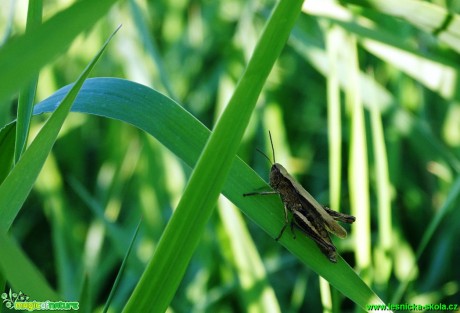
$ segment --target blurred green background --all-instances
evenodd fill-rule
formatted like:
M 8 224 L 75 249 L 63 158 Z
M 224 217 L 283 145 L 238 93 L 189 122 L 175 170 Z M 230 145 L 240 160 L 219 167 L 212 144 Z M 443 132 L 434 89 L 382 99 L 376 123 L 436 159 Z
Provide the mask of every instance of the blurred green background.
M 282 163 L 317 200 L 335 210 L 356 215 L 356 223 L 350 227 L 348 239 L 334 241 L 343 257 L 384 302 L 426 304 L 435 303 L 460 304 L 460 273 L 456 259 L 460 254 L 458 240 L 460 233 L 459 193 L 460 187 L 460 97 L 458 80 L 460 56 L 460 1 L 382 1 L 370 0 L 332 1 L 308 0 L 281 56 L 270 74 L 240 148 L 239 156 L 268 181 L 269 165 L 256 147 L 270 155 L 268 129 L 272 132 L 277 162 Z M 112 286 L 125 252 L 126 242 L 119 242 L 119 238 L 129 241 L 141 216 L 143 224 L 123 278 L 111 305 L 113 312 L 120 312 L 137 282 L 182 194 L 191 169 L 148 134 L 121 122 L 72 112 L 68 117 L 56 143 L 28 199 L 14 222 L 10 232 L 53 287 L 66 299 L 78 298 L 82 289 L 88 290 L 86 311 L 101 311 Z M 119 1 L 89 30 L 79 36 L 68 49 L 40 70 L 35 103 L 47 98 L 58 89 L 73 82 L 116 27 L 123 24 L 92 73 L 91 77 L 120 77 L 150 86 L 175 100 L 211 130 L 229 98 L 246 65 L 275 1 L 132 1 Z M 222 197 L 169 308 L 170 312 L 349 312 L 360 310 L 355 304 L 319 279 L 316 275 Z M 2 0 L 0 14 L 0 33 L 3 46 L 25 31 L 27 3 Z M 268 278 L 268 283 L 263 287 L 268 296 L 256 304 L 253 295 L 246 293 L 245 269 Z M 0 121 L 3 126 L 16 118 L 17 96 L 0 103 Z M 43 22 L 71 5 L 72 1 L 44 1 Z M 45 118 L 41 116 L 32 119 L 31 138 L 39 130 Z M 245 241 L 244 263 L 233 242 L 234 238 Z M 65 221 L 65 227 L 56 227 L 56 221 Z M 83 274 L 90 278 L 84 288 Z M 23 62 L 20 55 L 13 62 Z

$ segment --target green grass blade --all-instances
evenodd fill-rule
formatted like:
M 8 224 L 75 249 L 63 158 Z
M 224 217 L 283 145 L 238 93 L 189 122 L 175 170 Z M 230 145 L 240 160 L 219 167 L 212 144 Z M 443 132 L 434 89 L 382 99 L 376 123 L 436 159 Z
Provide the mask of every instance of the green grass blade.
M 342 131 L 341 110 L 340 91 L 338 67 L 339 59 L 339 53 L 343 36 L 343 32 L 335 25 L 327 23 L 327 27 L 324 27 L 326 35 L 326 45 L 328 58 L 328 62 L 330 69 L 327 74 L 327 106 L 328 138 L 329 178 L 329 184 L 330 194 L 329 199 L 330 207 L 336 210 L 340 210 L 341 204 L 342 163 Z M 320 278 L 321 301 L 325 310 L 332 310 L 332 301 L 330 285 L 322 278 Z
M 349 107 L 351 123 L 350 146 L 349 177 L 349 181 L 351 208 L 352 215 L 356 216 L 358 222 L 353 224 L 353 235 L 355 239 L 355 245 L 360 248 L 356 250 L 356 259 L 358 268 L 370 274 L 367 270 L 371 267 L 371 257 L 370 218 L 368 165 L 367 154 L 366 132 L 364 114 L 364 110 L 359 93 L 360 88 L 362 88 L 359 84 L 359 70 L 356 41 L 355 36 L 349 36 L 346 45 L 349 51 L 349 66 L 350 84 L 347 90 L 347 103 Z M 370 275 L 363 279 L 370 281 Z
M 10 171 L 13 161 L 15 141 L 15 135 L 16 123 L 11 123 L 4 126 L 0 131 L 0 184 L 1 184 Z
M 135 241 L 137 237 L 138 232 L 141 225 L 142 220 L 140 220 L 137 226 L 133 235 L 127 251 L 125 255 L 118 273 L 107 300 L 104 307 L 103 312 L 103 313 L 107 312 L 114 295 L 116 290 L 119 285 L 122 276 L 127 263 L 128 257 L 129 257 Z
M 326 18 L 349 32 L 356 34 L 361 45 L 371 53 L 389 64 L 393 64 L 398 69 L 412 77 L 428 88 L 438 93 L 447 100 L 453 97 L 458 98 L 457 88 L 454 80 L 460 75 L 456 64 L 435 50 L 428 53 L 415 48 L 408 43 L 410 41 L 408 35 L 395 34 L 384 26 L 361 16 L 355 17 L 352 11 L 338 5 L 334 5 L 322 3 L 321 5 L 309 2 L 304 7 L 304 12 L 320 17 Z M 412 5 L 407 8 L 402 9 L 399 5 L 397 11 L 401 13 L 413 15 L 413 11 L 409 9 Z M 382 8 L 385 14 L 388 2 L 377 2 L 377 8 Z M 453 14 L 452 17 L 460 21 L 460 16 Z M 448 15 L 445 10 L 438 7 L 438 9 L 444 10 L 444 14 Z M 434 4 L 426 4 L 430 7 Z M 431 15 L 432 12 L 425 12 Z M 404 2 L 405 5 L 410 2 Z M 460 44 L 460 33 L 459 36 L 458 34 Z
M 280 307 L 275 295 L 273 288 L 269 284 L 265 268 L 247 228 L 245 224 L 242 216 L 235 206 L 230 203 L 227 199 L 220 198 L 218 212 L 228 236 L 229 248 L 226 252 L 231 254 L 231 261 L 235 268 L 241 285 L 241 292 L 246 307 L 251 309 L 250 312 L 268 312 L 275 313 L 280 312 Z
M 85 79 L 86 79 L 105 49 L 112 36 L 106 42 L 98 53 L 80 76 L 62 102 L 49 119 L 40 132 L 26 151 L 21 159 L 6 178 L 0 187 L 0 231 L 6 233 L 10 227 L 29 193 L 52 147 L 71 107 Z
M 328 132 L 329 136 L 328 140 L 329 148 L 329 168 L 330 200 L 331 208 L 338 210 L 340 206 L 342 160 L 342 133 L 340 93 L 338 66 L 338 55 L 340 47 L 341 38 L 343 37 L 343 33 L 334 25 L 329 25 L 327 32 L 327 44 L 328 60 L 330 67 L 327 78 L 328 114 Z
M 56 301 L 60 299 L 57 294 L 49 285 L 38 269 L 31 262 L 18 244 L 4 232 L 0 232 L 0 245 L 2 248 L 2 253 L 0 259 L 0 269 L 8 281 L 15 290 L 24 292 L 33 299 Z
M 28 137 L 30 124 L 33 108 L 33 103 L 35 96 L 36 88 L 38 80 L 38 75 L 34 75 L 31 81 L 21 92 L 19 96 L 18 102 L 17 125 L 16 129 L 15 156 L 15 163 L 18 161 L 26 146 Z M 40 0 L 29 2 L 26 32 L 29 32 L 41 25 L 42 15 L 42 1 Z
M 8 39 L 10 37 L 13 30 L 15 8 L 15 6 L 13 1 L 10 1 L 9 5 L 4 4 L 2 7 L 2 10 L 7 17 L 4 24 L 2 28 L 2 32 L 3 32 L 0 39 L 0 46 L 3 46 Z
M 107 231 L 107 236 L 112 243 L 120 257 L 124 256 L 127 249 L 129 249 L 130 244 L 129 239 L 129 233 L 121 227 L 115 223 L 108 220 L 104 214 L 104 210 L 95 198 L 94 199 L 81 183 L 74 178 L 69 178 L 69 183 L 72 187 L 75 192 L 92 212 L 95 217 L 103 223 Z
M 9 283 L 18 290 L 26 290 L 34 299 L 53 300 L 58 300 L 56 293 L 51 289 L 36 267 L 24 254 L 7 234 L 8 230 L 30 191 L 51 149 L 77 95 L 80 88 L 105 49 L 113 34 L 93 59 L 67 94 L 62 102 L 49 119 L 23 156 L 0 186 L 0 241 L 2 248 L 0 259 L 1 272 Z M 12 126 L 3 129 L 11 130 Z
M 382 1 L 374 0 L 352 0 L 351 2 L 367 7 L 373 8 L 379 11 L 405 20 L 416 27 L 428 33 L 436 35 L 441 41 L 449 46 L 458 53 L 460 52 L 460 32 L 458 31 L 460 26 L 460 16 L 434 3 L 424 1 L 412 0 L 399 1 L 397 0 Z
M 20 88 L 28 83 L 44 65 L 53 60 L 61 53 L 66 50 L 77 35 L 89 28 L 106 13 L 115 0 L 102 0 L 98 1 L 86 0 L 77 2 L 67 9 L 63 10 L 35 29 L 5 44 L 0 50 L 0 67 L 2 71 L 0 78 L 0 103 L 11 96 Z
M 379 236 L 377 248 L 375 248 L 377 256 L 375 260 L 377 274 L 375 280 L 380 284 L 387 284 L 391 274 L 393 238 L 391 203 L 391 187 L 388 166 L 388 161 L 384 135 L 384 131 L 379 111 L 375 109 L 371 109 L 371 121 L 373 144 L 373 149 L 375 157 L 375 175 L 377 191 L 378 209 L 378 230 Z
M 328 76 L 328 72 L 332 70 L 328 61 L 326 52 L 323 49 L 310 35 L 303 32 L 299 29 L 296 29 L 290 39 L 290 42 L 294 49 L 306 59 L 318 71 L 324 76 Z M 384 88 L 371 77 L 366 74 L 361 72 L 359 76 L 359 83 L 362 87 L 359 91 L 359 95 L 366 107 L 377 106 L 381 111 L 385 111 L 394 106 L 394 97 Z M 340 86 L 343 91 L 350 87 L 350 81 L 348 76 L 347 78 L 347 61 L 342 58 L 339 60 L 337 72 Z
M 208 129 L 181 106 L 169 98 L 145 86 L 126 80 L 111 78 L 94 78 L 86 81 L 72 107 L 72 111 L 86 113 L 120 120 L 133 125 L 152 135 L 171 151 L 191 167 L 195 166 L 200 153 L 203 149 L 210 134 Z M 244 198 L 241 194 L 261 188 L 269 188 L 266 182 L 261 178 L 247 165 L 240 158 L 236 158 L 233 164 L 223 190 L 223 194 L 242 210 L 249 217 L 273 238 L 277 236 L 284 223 L 283 209 L 279 199 L 267 197 L 252 197 Z M 310 239 L 299 236 L 294 240 L 289 236 L 283 236 L 280 242 L 304 263 L 317 273 L 325 278 L 336 288 L 346 296 L 362 307 L 369 303 L 382 303 L 372 291 L 346 263 L 340 257 L 335 265 L 327 261 L 316 246 Z M 63 97 L 71 86 L 66 86 L 52 96 L 36 106 L 35 114 L 53 111 L 56 105 Z
M 135 289 L 125 308 L 125 312 L 147 311 L 152 312 L 164 312 L 172 299 L 181 280 L 191 257 L 199 242 L 205 226 L 214 209 L 218 197 L 234 159 L 242 137 L 263 86 L 286 41 L 299 13 L 302 1 L 281 0 L 278 4 L 268 21 L 252 57 L 227 106 L 215 127 L 199 159 L 177 208 L 167 226 L 162 236 L 152 259 Z
M 156 44 L 153 38 L 151 37 L 149 27 L 146 22 L 141 10 L 138 4 L 134 0 L 130 0 L 129 3 L 133 17 L 133 21 L 136 27 L 147 52 L 155 63 L 158 69 L 160 80 L 164 87 L 170 97 L 174 99 L 178 99 L 178 98 L 172 86 L 171 81 L 164 65 L 164 62 L 159 52 Z

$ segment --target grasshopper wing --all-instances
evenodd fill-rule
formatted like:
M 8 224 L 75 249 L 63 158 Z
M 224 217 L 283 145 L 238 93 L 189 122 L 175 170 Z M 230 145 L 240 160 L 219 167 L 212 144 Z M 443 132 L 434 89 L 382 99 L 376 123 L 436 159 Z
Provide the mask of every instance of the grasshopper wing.
M 314 197 L 310 194 L 292 177 L 282 165 L 276 163 L 277 168 L 285 178 L 289 180 L 298 195 L 303 207 L 306 209 L 314 210 L 315 215 L 321 220 L 328 231 L 332 233 L 341 238 L 346 238 L 347 234 L 346 230 L 338 224 L 330 214 L 318 203 Z

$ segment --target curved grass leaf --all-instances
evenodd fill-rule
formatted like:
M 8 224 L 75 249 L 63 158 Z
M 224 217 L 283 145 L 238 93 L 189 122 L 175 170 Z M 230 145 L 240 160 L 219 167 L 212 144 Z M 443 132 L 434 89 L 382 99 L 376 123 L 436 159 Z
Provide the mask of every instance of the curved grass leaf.
M 127 80 L 111 78 L 95 78 L 86 80 L 72 108 L 72 112 L 80 112 L 119 120 L 133 125 L 145 131 L 153 136 L 187 164 L 193 168 L 211 133 L 205 126 L 174 101 L 150 88 Z M 277 197 L 243 197 L 241 194 L 261 188 L 269 188 L 266 182 L 253 171 L 250 167 L 237 157 L 233 163 L 223 189 L 222 193 L 236 205 L 251 219 L 272 237 L 276 237 L 284 223 L 283 206 Z M 295 240 L 290 236 L 284 236 L 279 241 L 303 262 L 320 275 L 326 279 L 343 294 L 362 307 L 369 303 L 382 303 L 375 294 L 359 277 L 348 264 L 339 257 L 336 265 L 327 261 L 316 246 L 310 239 L 299 236 Z M 53 111 L 71 86 L 66 86 L 35 107 L 35 114 Z

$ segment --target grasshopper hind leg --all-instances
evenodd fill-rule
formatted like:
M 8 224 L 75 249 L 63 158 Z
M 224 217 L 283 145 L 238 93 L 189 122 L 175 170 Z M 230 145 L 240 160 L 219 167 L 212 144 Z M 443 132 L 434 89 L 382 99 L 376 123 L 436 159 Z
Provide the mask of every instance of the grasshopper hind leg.
M 331 262 L 336 263 L 337 263 L 336 255 L 336 251 L 335 247 L 331 248 L 330 246 L 326 245 L 326 246 L 323 244 L 316 241 L 317 242 L 315 242 L 321 251 Z
M 342 222 L 351 224 L 351 223 L 355 222 L 356 218 L 354 216 L 338 212 L 331 209 L 325 206 L 323 206 L 323 208 L 334 220 Z

